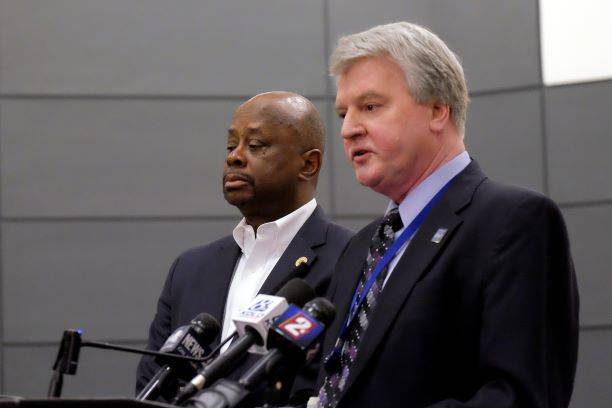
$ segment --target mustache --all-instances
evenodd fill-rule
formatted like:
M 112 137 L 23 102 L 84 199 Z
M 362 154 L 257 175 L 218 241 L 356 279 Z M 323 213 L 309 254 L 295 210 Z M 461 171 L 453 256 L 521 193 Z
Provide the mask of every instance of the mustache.
M 254 179 L 249 175 L 244 173 L 236 172 L 229 172 L 223 174 L 223 183 L 227 182 L 227 178 L 231 176 L 234 179 L 245 181 L 249 183 L 250 184 L 254 184 Z

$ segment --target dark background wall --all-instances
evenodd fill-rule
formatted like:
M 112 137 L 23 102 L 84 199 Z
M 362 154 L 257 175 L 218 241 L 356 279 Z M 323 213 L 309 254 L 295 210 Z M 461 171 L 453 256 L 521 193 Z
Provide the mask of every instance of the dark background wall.
M 157 297 L 171 261 L 180 251 L 230 233 L 239 215 L 221 199 L 220 178 L 227 129 L 234 107 L 257 92 L 282 89 L 299 92 L 313 99 L 326 119 L 329 131 L 325 165 L 319 188 L 319 201 L 337 222 L 356 229 L 384 211 L 386 199 L 358 186 L 343 153 L 333 110 L 334 84 L 326 75 L 327 57 L 338 36 L 384 22 L 406 20 L 428 25 L 462 57 L 471 92 L 466 141 L 469 151 L 492 177 L 547 193 L 561 205 L 569 229 L 581 294 L 581 343 L 574 407 L 604 407 L 612 401 L 612 287 L 610 238 L 612 231 L 612 165 L 609 159 L 612 146 L 612 80 L 550 87 L 543 85 L 540 51 L 539 10 L 537 0 L 492 1 L 416 0 L 264 0 L 252 1 L 0 0 L 0 256 L 1 329 L 0 378 L 3 394 L 45 396 L 59 337 L 65 328 L 82 327 L 86 338 L 143 346 Z M 132 395 L 136 357 L 87 349 L 83 351 L 78 375 L 65 380 L 65 395 Z

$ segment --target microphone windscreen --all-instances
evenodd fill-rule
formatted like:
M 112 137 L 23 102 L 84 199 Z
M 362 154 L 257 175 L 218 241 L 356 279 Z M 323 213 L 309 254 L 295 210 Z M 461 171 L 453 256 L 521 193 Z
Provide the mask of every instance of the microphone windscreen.
M 190 323 L 199 334 L 199 338 L 202 342 L 206 344 L 210 344 L 217 336 L 221 330 L 221 326 L 218 320 L 210 314 L 204 312 L 199 314 L 192 319 Z
M 275 295 L 286 299 L 288 303 L 296 305 L 302 307 L 305 303 L 314 298 L 316 294 L 313 288 L 307 283 L 302 279 L 298 278 L 294 278 L 287 282 Z
M 329 327 L 335 318 L 336 312 L 334 305 L 327 299 L 323 297 L 318 297 L 304 304 L 303 310 L 310 314 L 322 323 L 327 327 Z

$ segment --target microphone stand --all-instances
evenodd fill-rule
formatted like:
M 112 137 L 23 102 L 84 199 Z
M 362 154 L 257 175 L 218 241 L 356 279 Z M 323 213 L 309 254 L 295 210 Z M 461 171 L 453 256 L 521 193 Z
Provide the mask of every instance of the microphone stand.
M 62 392 L 64 374 L 75 375 L 77 370 L 80 348 L 85 347 L 113 350 L 139 354 L 164 357 L 176 360 L 188 361 L 200 363 L 207 363 L 215 354 L 216 349 L 208 355 L 202 358 L 197 358 L 173 354 L 140 349 L 132 347 L 115 345 L 114 344 L 92 341 L 82 341 L 82 331 L 78 329 L 64 331 L 56 360 L 53 366 L 54 373 L 50 382 L 48 392 L 48 397 L 59 398 Z M 164 372 L 167 376 L 167 371 L 163 371 Z
M 198 358 L 166 353 L 153 351 L 149 350 L 144 350 L 132 347 L 115 345 L 114 344 L 92 341 L 83 341 L 81 345 L 82 347 L 86 347 L 119 351 L 144 355 L 157 356 L 164 357 L 168 357 L 172 358 L 176 360 L 189 361 L 203 363 L 207 362 L 211 358 L 213 353 L 202 358 Z

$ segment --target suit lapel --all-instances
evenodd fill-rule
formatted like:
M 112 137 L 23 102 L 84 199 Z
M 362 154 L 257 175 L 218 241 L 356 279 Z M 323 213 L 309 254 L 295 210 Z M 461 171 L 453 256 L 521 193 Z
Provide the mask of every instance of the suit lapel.
M 316 254 L 302 237 L 296 236 L 292 241 L 279 260 L 262 286 L 260 293 L 271 294 L 275 294 L 287 281 L 296 276 L 296 267 L 295 262 L 301 257 L 305 257 L 308 259 L 307 264 L 310 265 L 315 261 Z
M 295 262 L 302 257 L 306 257 L 308 268 L 315 262 L 317 255 L 312 248 L 325 244 L 328 224 L 326 220 L 322 209 L 318 205 L 313 213 L 304 224 L 290 243 L 262 286 L 260 293 L 270 294 L 274 294 L 288 281 L 294 277 L 302 277 L 297 275 Z
M 334 279 L 336 280 L 334 293 L 328 293 L 336 308 L 336 317 L 328 331 L 326 337 L 324 350 L 330 351 L 340 334 L 340 331 L 348 314 L 352 298 L 362 273 L 362 268 L 366 258 L 372 237 L 381 219 L 377 219 L 362 230 L 351 240 L 350 248 L 342 257 L 338 263 L 343 265 L 341 270 L 337 270 Z
M 221 316 L 221 322 L 223 321 L 225 309 L 225 305 L 228 294 L 229 288 L 235 268 L 235 267 L 240 255 L 240 248 L 235 242 L 231 236 L 228 239 L 224 240 L 218 248 L 218 263 L 216 272 L 219 276 L 218 281 L 219 286 L 217 291 L 215 291 L 215 296 L 218 298 L 209 303 L 216 305 L 215 316 Z
M 391 327 L 402 306 L 409 297 L 415 284 L 450 241 L 463 221 L 457 214 L 461 209 L 468 205 L 476 188 L 485 178 L 474 161 L 456 179 L 438 204 L 434 207 L 409 244 L 392 273 L 381 294 L 378 298 L 378 304 L 371 317 L 369 326 L 360 345 L 357 357 L 351 370 L 345 391 L 349 389 L 365 366 Z M 433 236 L 441 229 L 447 230 L 440 242 L 434 242 Z

